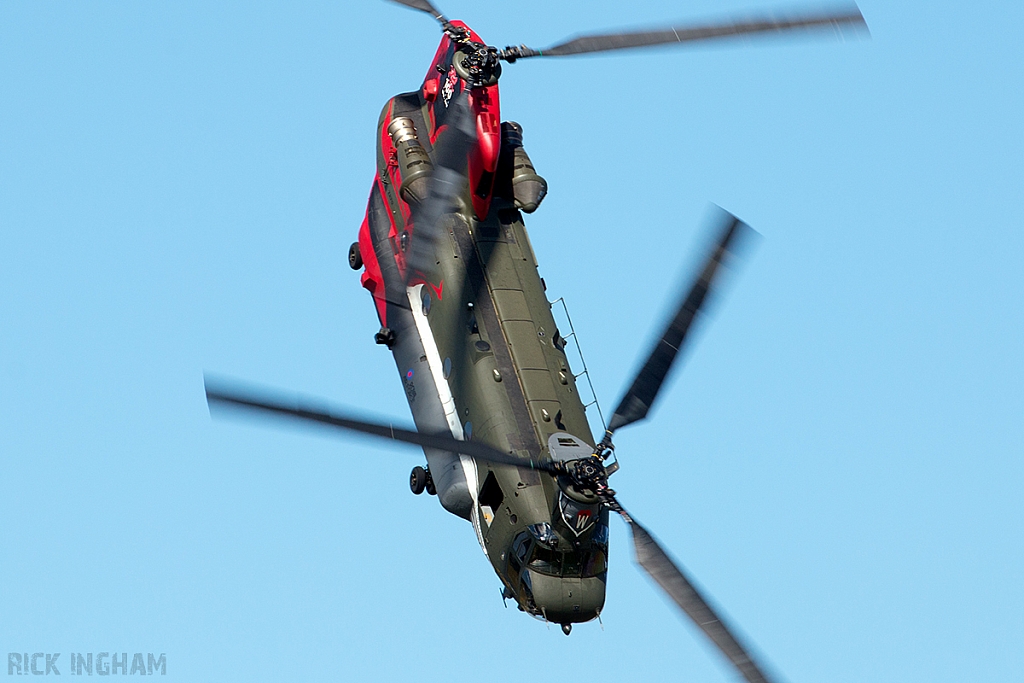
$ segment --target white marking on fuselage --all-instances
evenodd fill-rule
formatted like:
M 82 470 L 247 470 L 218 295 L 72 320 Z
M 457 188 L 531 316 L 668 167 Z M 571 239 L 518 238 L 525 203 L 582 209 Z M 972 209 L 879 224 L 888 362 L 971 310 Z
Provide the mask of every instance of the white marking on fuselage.
M 423 284 L 407 287 L 407 293 L 414 322 L 419 333 L 429 369 L 440 399 L 450 431 L 457 440 L 465 440 L 463 428 L 459 419 L 454 397 L 447 381 L 444 376 L 443 365 L 438 348 L 427 319 L 422 310 L 422 292 Z M 472 500 L 471 519 L 479 543 L 486 556 L 487 549 L 484 541 L 479 517 L 477 492 L 478 488 L 478 479 L 476 463 L 471 456 L 459 455 Z

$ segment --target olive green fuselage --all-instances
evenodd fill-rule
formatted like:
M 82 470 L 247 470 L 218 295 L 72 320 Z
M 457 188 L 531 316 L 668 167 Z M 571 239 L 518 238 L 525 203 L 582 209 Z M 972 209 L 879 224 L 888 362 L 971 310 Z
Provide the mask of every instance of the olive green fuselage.
M 432 271 L 405 279 L 404 252 L 416 233 L 409 205 L 403 197 L 403 179 L 414 171 L 389 131 L 410 120 L 423 151 L 434 158 L 433 136 L 431 107 L 440 105 L 425 98 L 422 91 L 398 96 L 387 103 L 378 124 L 378 168 L 358 246 L 364 263 L 363 284 L 374 296 L 386 340 L 395 359 L 417 427 L 422 431 L 450 431 L 456 438 L 478 440 L 506 452 L 542 459 L 571 459 L 592 454 L 594 442 L 572 370 L 564 353 L 565 341 L 557 329 L 517 202 L 514 178 L 529 161 L 513 129 L 505 125 L 485 217 L 477 216 L 469 187 L 457 211 L 444 217 Z M 505 587 L 505 594 L 530 614 L 561 624 L 591 620 L 599 615 L 604 603 L 607 561 L 608 513 L 593 501 L 565 489 L 551 476 L 523 467 L 499 465 L 427 449 L 425 453 L 439 500 L 446 509 L 471 521 L 485 553 Z

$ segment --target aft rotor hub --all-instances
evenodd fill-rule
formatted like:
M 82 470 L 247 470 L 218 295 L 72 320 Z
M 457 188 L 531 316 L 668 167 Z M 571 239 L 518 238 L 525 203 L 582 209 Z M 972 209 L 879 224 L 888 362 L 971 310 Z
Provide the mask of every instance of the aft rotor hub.
M 459 50 L 453 63 L 459 76 L 468 82 L 471 87 L 483 87 L 496 84 L 501 74 L 501 68 L 498 49 L 481 43 L 471 42 L 463 45 Z

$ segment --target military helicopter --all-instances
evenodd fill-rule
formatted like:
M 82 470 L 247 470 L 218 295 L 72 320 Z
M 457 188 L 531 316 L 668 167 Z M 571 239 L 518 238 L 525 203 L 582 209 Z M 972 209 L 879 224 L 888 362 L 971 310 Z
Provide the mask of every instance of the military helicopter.
M 371 294 L 381 326 L 374 340 L 392 352 L 416 426 L 412 429 L 362 420 L 345 410 L 291 396 L 206 378 L 206 395 L 211 408 L 232 408 L 375 436 L 422 447 L 427 465 L 412 468 L 410 490 L 435 494 L 444 509 L 471 522 L 480 546 L 502 583 L 502 596 L 530 615 L 560 625 L 567 636 L 574 624 L 599 618 L 605 602 L 610 512 L 617 513 L 631 529 L 636 561 L 682 609 L 749 683 L 771 680 L 734 632 L 645 528 L 624 509 L 608 480 L 618 469 L 613 442 L 615 431 L 645 419 L 723 268 L 754 231 L 725 211 L 712 249 L 690 290 L 682 292 L 673 314 L 616 407 L 600 440 L 592 435 L 576 378 L 565 354 L 566 338 L 556 325 L 521 214 L 536 211 L 548 189 L 524 149 L 521 125 L 501 121 L 498 86 L 503 64 L 528 58 L 553 57 L 804 29 L 866 30 L 864 19 L 856 5 L 835 11 L 760 17 L 655 30 L 580 36 L 541 51 L 521 45 L 501 49 L 488 45 L 466 23 L 449 20 L 427 0 L 391 0 L 432 15 L 441 25 L 443 36 L 420 89 L 390 98 L 377 124 L 377 166 L 364 219 L 349 253 L 349 266 L 361 273 L 361 284 Z

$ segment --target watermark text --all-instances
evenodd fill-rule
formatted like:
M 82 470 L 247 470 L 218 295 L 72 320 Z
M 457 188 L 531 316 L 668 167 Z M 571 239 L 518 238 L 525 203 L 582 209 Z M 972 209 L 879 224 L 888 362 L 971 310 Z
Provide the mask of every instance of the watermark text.
M 64 667 L 70 675 L 104 676 L 117 675 L 166 675 L 166 653 L 133 653 L 130 658 L 127 652 L 72 653 L 64 660 L 60 662 L 61 653 L 27 653 L 9 652 L 7 659 L 7 672 L 9 676 L 18 675 L 62 675 L 60 667 Z

